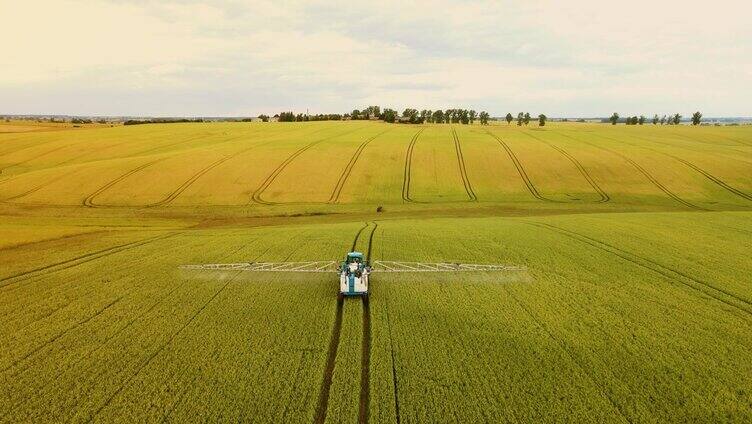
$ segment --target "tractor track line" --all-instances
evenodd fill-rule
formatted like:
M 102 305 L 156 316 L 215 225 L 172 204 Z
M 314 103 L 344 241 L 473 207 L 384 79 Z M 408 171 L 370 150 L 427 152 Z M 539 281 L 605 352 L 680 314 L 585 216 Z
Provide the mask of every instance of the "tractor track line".
M 529 177 L 523 166 L 513 151 L 501 138 L 487 130 L 485 130 L 487 134 L 497 140 L 497 141 L 504 149 L 512 161 L 520 176 L 529 191 L 533 197 L 539 200 L 554 203 L 566 203 L 560 201 L 549 199 L 541 195 L 540 193 Z
M 58 237 L 46 239 L 38 240 L 20 244 L 3 247 L 0 247 L 0 252 L 5 251 L 12 250 L 20 248 L 25 248 L 31 246 L 54 242 L 78 237 L 82 237 L 87 236 L 104 233 L 107 231 L 105 230 L 94 230 L 96 231 L 83 232 L 63 235 Z
M 380 133 L 369 138 L 362 142 L 350 160 L 340 176 L 334 189 L 327 203 L 337 203 L 342 190 L 354 167 L 360 156 L 367 145 L 376 138 L 389 131 L 388 129 Z
M 342 325 L 344 301 L 344 296 L 338 292 L 335 319 L 327 355 L 327 360 L 321 385 L 320 393 L 315 415 L 314 423 L 321 424 L 325 422 L 328 406 L 329 396 L 333 377 Z M 357 232 L 353 240 L 351 251 L 355 250 L 358 241 L 362 233 L 370 224 L 366 223 Z M 363 393 L 363 388 L 361 382 L 361 406 L 359 410 L 362 409 Z M 370 317 L 368 317 L 369 333 L 370 336 Z M 369 336 L 368 346 L 370 354 L 370 338 Z M 366 318 L 364 312 L 364 327 Z
M 272 142 L 267 140 L 267 142 L 254 145 L 223 157 L 198 171 L 165 198 L 158 202 L 147 204 L 146 207 L 151 207 L 164 206 L 168 205 L 193 184 L 204 175 L 213 169 L 227 161 L 256 148 Z
M 697 172 L 701 174 L 714 183 L 724 189 L 734 194 L 747 200 L 752 201 L 752 196 L 744 192 L 729 185 L 725 182 L 719 178 L 713 175 L 692 163 L 676 156 L 666 153 L 660 152 L 667 156 L 671 157 L 676 160 L 682 163 L 691 168 Z
M 684 164 L 705 177 L 712 182 L 724 189 L 746 200 L 752 201 L 752 196 L 738 189 L 729 185 L 724 181 L 705 170 L 699 167 L 693 163 L 671 154 L 648 147 L 643 147 L 643 148 L 672 158 Z M 643 140 L 650 141 L 648 139 L 641 137 Z
M 505 286 L 505 291 L 532 320 L 539 327 L 545 332 L 552 341 L 554 341 L 565 354 L 580 370 L 587 377 L 590 382 L 611 405 L 625 421 L 631 424 L 633 420 L 629 418 L 609 394 L 603 388 L 591 374 L 586 366 L 571 353 L 565 342 L 556 337 L 544 323 L 537 317 L 531 311 L 522 301 L 517 298 L 507 286 Z
M 29 322 L 21 328 L 15 331 L 19 331 L 40 321 L 47 318 L 52 315 L 58 312 L 58 311 L 67 307 L 79 298 L 74 298 L 59 306 L 54 309 L 49 311 L 42 316 L 33 320 Z M 37 299 L 38 301 L 36 305 L 43 304 L 52 298 L 56 296 L 53 291 L 52 293 L 45 293 L 41 298 Z M 90 293 L 96 291 L 96 287 L 93 285 L 88 288 L 88 290 L 79 295 L 85 297 L 90 295 Z M 11 310 L 0 315 L 0 319 L 4 319 L 13 313 Z M 67 282 L 63 285 L 58 286 L 56 287 L 61 288 L 65 285 L 71 284 Z
M 64 146 L 57 147 L 41 154 L 25 160 L 0 168 L 0 173 L 5 170 L 10 168 L 13 167 L 24 164 L 37 159 L 45 156 L 54 152 L 62 149 L 69 146 L 65 145 L 62 145 Z
M 643 257 L 619 248 L 607 243 L 576 232 L 544 223 L 536 222 L 528 222 L 528 224 L 555 232 L 621 258 L 638 266 L 652 271 L 661 275 L 670 280 L 692 289 L 752 316 L 752 302 L 742 298 L 729 291 L 693 277 L 683 272 L 661 264 L 648 257 Z M 731 300 L 724 298 L 724 296 L 733 299 Z
M 114 246 L 72 258 L 53 264 L 43 266 L 32 270 L 26 271 L 6 277 L 0 278 L 0 283 L 6 283 L 0 285 L 0 289 L 3 289 L 19 282 L 38 276 L 60 271 L 67 269 L 108 256 L 148 244 L 156 241 L 165 239 L 181 233 L 173 231 L 172 233 L 164 234 L 136 241 Z
M 327 359 L 320 391 L 318 403 L 315 414 L 314 423 L 319 424 L 324 424 L 326 417 L 329 397 L 338 348 L 342 324 L 344 300 L 344 296 L 338 294 L 336 311 L 335 316 L 335 320 L 328 350 Z
M 144 154 L 152 152 L 160 149 L 194 141 L 206 137 L 211 136 L 211 134 L 203 134 L 198 136 L 192 137 L 187 139 L 172 143 L 161 146 L 157 146 L 143 151 L 137 152 L 130 156 L 140 156 Z
M 14 361 L 9 365 L 0 370 L 0 373 L 4 373 L 14 367 L 18 364 L 51 344 L 69 332 L 87 323 L 101 314 L 115 304 L 121 300 L 124 296 L 120 296 L 110 302 L 90 316 L 57 334 L 40 345 L 26 353 L 20 358 Z
M 177 290 L 181 286 L 174 286 L 169 292 L 162 296 L 147 309 L 131 319 L 123 326 L 116 330 L 114 333 L 107 335 L 103 341 L 84 355 L 77 358 L 71 363 L 66 364 L 67 368 L 65 369 L 58 369 L 56 375 L 51 381 L 57 381 L 58 378 L 64 374 L 67 369 L 70 369 L 82 361 L 101 349 L 111 340 L 116 337 L 132 325 L 138 320 L 148 314 Z M 15 375 L 18 375 L 22 373 L 30 367 L 30 365 L 18 371 Z M 43 388 L 47 388 L 50 383 L 46 383 Z
M 466 166 L 461 148 L 460 142 L 455 129 L 453 125 L 451 130 L 454 142 L 456 155 L 457 157 L 460 172 L 464 187 L 470 201 L 477 202 L 477 197 L 471 185 L 469 178 L 467 174 Z
M 565 150 L 557 146 L 530 133 L 525 132 L 523 133 L 538 141 L 543 143 L 556 150 L 568 159 L 578 170 L 588 183 L 597 193 L 602 198 L 596 203 L 605 203 L 610 201 L 610 197 L 595 181 L 589 173 L 579 161 Z
M 362 231 L 366 229 L 369 225 L 368 223 L 364 223 L 363 227 L 360 228 L 356 234 L 356 235 L 353 241 L 350 251 L 355 251 L 357 243 L 362 232 Z
M 413 203 L 414 201 L 410 196 L 411 171 L 411 167 L 414 147 L 420 135 L 424 130 L 426 128 L 420 128 L 416 133 L 411 139 L 407 149 L 405 162 L 404 169 L 403 181 L 402 194 L 402 198 L 403 202 Z
M 100 195 L 116 184 L 130 176 L 166 158 L 159 159 L 148 162 L 130 170 L 116 178 L 104 185 L 88 196 L 82 201 L 82 205 L 86 207 L 92 208 L 99 207 L 109 207 L 106 205 L 98 205 L 93 202 L 94 198 Z
M 277 203 L 273 202 L 269 202 L 262 199 L 261 196 L 291 162 L 303 153 L 312 147 L 322 142 L 338 137 L 346 135 L 358 130 L 358 128 L 339 134 L 322 138 L 314 141 L 304 146 L 291 154 L 270 173 L 259 187 L 254 191 L 251 197 L 251 202 L 254 202 L 265 205 L 273 205 Z
M 370 368 L 371 346 L 371 321 L 369 299 L 367 295 L 362 297 L 363 329 L 361 356 L 361 365 L 359 409 L 359 423 L 363 424 L 367 424 L 369 420 L 370 390 Z M 373 221 L 373 228 L 370 233 L 368 240 L 368 245 L 366 257 L 366 262 L 370 264 L 374 234 L 379 225 Z
M 368 243 L 366 259 L 366 261 L 370 263 L 372 250 L 373 240 L 374 234 L 378 226 L 379 225 L 375 222 L 377 221 L 371 221 L 374 226 L 369 236 Z
M 387 324 L 389 336 L 389 342 L 391 358 L 391 365 L 393 388 L 393 392 L 395 407 L 395 416 L 397 424 L 401 423 L 398 388 L 398 378 L 396 370 L 396 364 L 392 332 L 392 328 L 390 320 L 388 296 L 385 298 L 386 314 Z
M 371 343 L 371 326 L 370 309 L 368 296 L 362 296 L 363 322 L 363 329 L 361 357 L 361 374 L 360 376 L 361 382 L 359 402 L 359 417 L 358 422 L 362 424 L 367 424 L 369 420 L 370 388 L 370 365 Z
M 89 418 L 87 422 L 91 423 L 99 413 L 112 402 L 112 400 L 128 386 L 132 380 L 136 378 L 141 372 L 147 366 L 181 333 L 204 311 L 209 304 L 213 302 L 238 275 L 239 273 L 232 277 L 204 303 L 179 329 L 168 338 L 166 342 L 161 345 L 139 366 L 135 372 L 122 383 L 116 391 L 111 394 L 108 398 Z
M 8 203 L 12 204 L 11 200 L 16 200 L 25 197 L 34 193 L 40 190 L 61 179 L 73 174 L 78 171 L 77 169 L 70 172 L 65 173 L 62 175 L 53 177 L 53 178 L 37 186 L 30 189 L 25 192 L 12 196 L 2 200 L 2 203 Z
M 584 143 L 608 152 L 621 158 L 631 165 L 641 173 L 656 187 L 673 200 L 683 205 L 688 208 L 696 210 L 707 210 L 707 209 L 697 206 L 681 198 L 662 184 L 651 174 L 633 160 L 626 156 L 614 150 L 601 146 L 582 140 L 578 139 L 562 133 L 562 135 L 576 141 Z

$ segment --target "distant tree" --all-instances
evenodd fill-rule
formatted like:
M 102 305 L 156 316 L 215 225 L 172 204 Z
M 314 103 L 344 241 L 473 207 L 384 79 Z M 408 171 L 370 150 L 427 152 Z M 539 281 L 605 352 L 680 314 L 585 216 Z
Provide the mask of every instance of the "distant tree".
M 358 109 L 354 109 L 351 114 L 351 119 L 353 120 L 357 120 L 361 119 L 360 117 L 361 113 Z
M 461 121 L 462 116 L 461 114 L 461 110 L 456 109 L 452 109 L 452 117 L 451 122 L 454 123 L 460 123 Z
M 289 111 L 287 112 L 281 112 L 279 115 L 279 122 L 294 122 L 295 120 L 295 115 L 293 112 Z
M 472 125 L 477 117 L 477 112 L 474 110 L 470 110 L 469 113 L 469 121 Z
M 619 114 L 615 112 L 614 112 L 612 116 L 609 119 L 612 125 L 616 125 L 617 122 L 619 118 Z
M 666 123 L 667 119 L 666 115 L 663 115 L 660 120 L 660 124 L 663 125 Z
M 696 111 L 692 116 L 692 125 L 698 125 L 701 123 L 702 115 L 699 111 Z
M 383 117 L 384 121 L 389 123 L 393 123 L 396 121 L 397 115 L 397 111 L 390 108 L 386 108 L 383 112 Z
M 446 109 L 444 112 L 444 119 L 445 123 L 450 123 L 452 118 L 453 110 L 451 109 Z
M 673 117 L 673 124 L 675 125 L 679 125 L 682 117 L 680 114 L 676 113 Z
M 517 126 L 522 126 L 522 124 L 524 120 L 524 114 L 521 112 L 519 112 L 517 118 Z
M 444 121 L 444 112 L 440 109 L 439 109 L 433 112 L 433 122 L 438 123 L 443 123 Z
M 470 122 L 469 111 L 464 109 L 460 109 L 458 112 L 459 118 L 459 122 L 466 125 Z
M 660 121 L 659 115 L 655 114 L 652 120 L 652 124 L 655 125 L 657 125 Z
M 412 123 L 417 123 L 419 119 L 419 112 L 415 109 L 411 108 L 407 108 L 403 111 L 402 116 L 404 118 L 408 118 L 409 122 Z
M 545 126 L 547 118 L 545 114 L 540 114 L 538 117 L 539 126 Z
M 268 122 L 269 120 L 269 116 L 265 115 L 266 114 L 262 114 L 257 117 L 263 121 L 261 122 Z
M 508 124 L 509 125 L 513 120 L 514 119 L 512 114 L 508 112 L 505 118 L 505 119 Z
M 526 112 L 524 115 L 523 120 L 525 125 L 528 125 L 530 122 L 531 118 L 530 114 Z
M 629 120 L 630 125 L 637 125 L 639 121 L 639 118 L 636 116 L 632 116 Z
M 490 115 L 485 111 L 481 111 L 479 115 L 480 124 L 483 125 L 488 125 Z
M 427 112 L 427 116 L 426 121 L 430 123 L 432 123 L 434 122 L 433 117 L 433 111 L 429 109 L 429 110 L 425 111 Z
M 369 119 L 372 117 L 380 117 L 380 107 L 378 106 L 368 106 L 363 112 L 364 116 L 365 114 L 365 119 Z
M 638 124 L 641 125 L 643 125 L 645 123 L 646 119 L 646 117 L 642 115 L 641 114 L 638 120 Z

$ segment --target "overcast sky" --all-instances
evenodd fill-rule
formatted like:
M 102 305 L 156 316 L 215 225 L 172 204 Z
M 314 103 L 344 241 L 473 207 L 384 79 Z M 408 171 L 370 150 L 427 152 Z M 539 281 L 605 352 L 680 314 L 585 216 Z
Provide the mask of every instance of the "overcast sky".
M 377 0 L 365 2 L 309 1 L 66 1 L 0 0 L 0 41 L 0 114 L 158 115 L 163 116 L 246 116 L 290 110 L 301 112 L 343 112 L 375 103 L 385 107 L 447 108 L 455 106 L 487 110 L 495 116 L 521 110 L 553 116 L 604 116 L 616 111 L 623 115 L 679 112 L 686 116 L 698 108 L 707 116 L 752 116 L 752 8 L 749 1 L 696 2 L 668 0 L 613 2 L 581 0 L 557 1 L 432 1 L 422 2 Z

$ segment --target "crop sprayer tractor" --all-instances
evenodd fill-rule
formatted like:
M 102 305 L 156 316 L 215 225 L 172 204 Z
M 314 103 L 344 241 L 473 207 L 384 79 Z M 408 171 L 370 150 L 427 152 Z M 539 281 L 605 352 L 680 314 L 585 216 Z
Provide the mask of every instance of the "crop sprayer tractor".
M 520 272 L 525 273 L 526 267 L 497 264 L 482 264 L 442 262 L 436 263 L 378 260 L 370 264 L 361 252 L 352 251 L 346 254 L 344 261 L 340 262 L 332 260 L 297 262 L 258 262 L 211 264 L 193 264 L 180 266 L 181 269 L 190 270 L 225 271 L 275 272 L 294 273 L 336 273 L 340 276 L 339 294 L 346 296 L 368 296 L 370 273 L 429 273 L 452 272 L 477 273 L 487 272 L 508 273 Z

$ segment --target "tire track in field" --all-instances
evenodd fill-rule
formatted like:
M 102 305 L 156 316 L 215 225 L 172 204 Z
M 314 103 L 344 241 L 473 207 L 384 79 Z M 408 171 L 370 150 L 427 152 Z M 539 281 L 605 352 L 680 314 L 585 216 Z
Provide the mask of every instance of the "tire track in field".
M 610 254 L 619 257 L 640 267 L 657 273 L 676 283 L 680 284 L 752 316 L 752 301 L 747 300 L 725 289 L 717 287 L 712 284 L 691 276 L 684 272 L 659 263 L 651 257 L 644 257 L 627 251 L 607 243 L 574 231 L 569 230 L 549 224 L 537 222 L 527 222 L 527 224 L 552 231 Z
M 59 241 L 79 237 L 90 236 L 105 233 L 105 230 L 94 230 L 96 231 L 83 232 L 68 234 L 57 237 L 46 239 L 32 241 L 20 244 L 13 245 L 2 247 L 0 247 L 0 252 L 10 250 L 21 248 L 26 248 L 31 246 Z
M 386 314 L 387 324 L 389 336 L 389 341 L 391 361 L 391 365 L 393 388 L 393 392 L 395 411 L 396 424 L 401 424 L 398 388 L 398 378 L 396 370 L 396 363 L 393 338 L 392 335 L 392 328 L 390 318 L 389 299 L 388 294 L 385 298 Z
M 371 141 L 389 131 L 389 128 L 387 130 L 367 139 L 363 142 L 360 145 L 353 155 L 340 176 L 334 189 L 327 203 L 337 203 L 342 190 L 351 173 L 354 166 L 365 148 Z
M 271 140 L 264 143 L 257 144 L 225 156 L 198 171 L 162 200 L 157 202 L 145 205 L 148 207 L 168 206 L 173 201 L 205 174 L 227 161 L 234 158 L 239 155 L 247 152 L 263 145 L 271 143 Z
M 366 261 L 370 263 L 372 250 L 374 234 L 379 225 L 375 222 L 377 221 L 372 221 L 373 226 L 374 226 L 369 236 L 367 248 Z
M 729 185 L 724 181 L 692 163 L 676 156 L 667 153 L 659 152 L 674 159 L 684 164 L 697 172 L 701 174 L 714 183 L 724 189 L 746 200 L 752 201 L 752 196 L 738 189 Z
M 160 146 L 156 146 L 152 148 L 134 153 L 132 156 L 138 156 L 155 151 L 160 149 L 194 141 L 202 138 L 207 137 L 214 135 L 210 133 L 208 134 L 203 134 L 176 142 Z
M 112 180 L 95 191 L 88 196 L 82 201 L 82 205 L 89 208 L 102 207 L 113 207 L 109 205 L 99 205 L 94 203 L 94 199 L 109 189 L 116 184 L 122 181 L 132 175 L 158 162 L 167 159 L 165 158 L 160 158 L 140 165 Z
M 66 363 L 66 369 L 58 368 L 54 377 L 40 389 L 40 391 L 49 387 L 51 383 L 49 382 L 56 382 L 67 370 L 72 368 L 104 347 L 108 342 L 116 337 L 131 326 L 137 321 L 148 314 L 160 304 L 174 293 L 180 286 L 174 286 L 174 287 L 152 304 L 145 310 L 131 319 L 124 325 L 119 328 L 113 333 L 107 335 L 102 342 L 92 349 L 88 351 L 85 355 L 78 356 L 74 361 Z M 20 370 L 14 375 L 19 375 L 31 367 L 31 365 L 28 365 Z M 67 332 L 73 328 L 64 331 Z M 91 321 L 90 317 L 87 321 Z
M 327 355 L 327 360 L 322 381 L 318 403 L 315 414 L 314 423 L 321 424 L 325 422 L 333 374 L 335 365 L 341 330 L 343 314 L 344 296 L 338 293 L 334 325 Z
M 106 407 L 111 403 L 113 399 L 125 389 L 130 383 L 134 379 L 170 344 L 205 310 L 207 306 L 215 300 L 225 289 L 242 271 L 238 271 L 235 276 L 231 278 L 206 301 L 188 320 L 147 358 L 136 370 L 132 375 L 125 380 L 89 418 L 86 422 L 91 423 L 97 415 Z
M 70 369 L 82 361 L 106 346 L 107 343 L 130 327 L 137 321 L 143 318 L 147 315 L 164 301 L 171 297 L 173 293 L 183 286 L 181 285 L 176 285 L 163 295 L 155 302 L 145 310 L 131 319 L 123 326 L 113 333 L 107 335 L 103 341 L 94 348 L 90 350 L 83 356 L 78 357 L 75 361 L 67 365 L 66 369 L 59 369 L 56 375 L 51 381 L 54 382 L 64 374 L 66 370 Z M 46 383 L 40 390 L 48 389 L 51 385 L 51 383 Z M 242 246 L 233 252 L 232 255 L 244 247 Z M 181 395 L 176 403 L 178 402 L 185 390 L 181 390 Z M 17 373 L 18 374 L 29 368 L 27 367 Z M 252 239 L 253 243 L 258 239 Z M 7 416 L 12 411 L 10 411 L 5 415 Z M 1 422 L 4 417 L 0 417 Z M 191 387 L 190 383 L 187 387 Z
M 50 185 L 51 184 L 77 172 L 79 170 L 74 168 L 74 170 L 52 178 L 24 192 L 7 198 L 2 201 L 4 203 L 14 203 L 13 200 L 17 200 L 32 194 Z
M 532 138 L 545 144 L 559 152 L 569 160 L 575 166 L 591 187 L 600 196 L 600 200 L 596 203 L 604 203 L 610 201 L 610 197 L 595 181 L 590 174 L 579 161 L 565 150 L 545 140 L 527 132 L 522 132 Z
M 110 302 L 102 308 L 98 310 L 93 314 L 83 320 L 79 321 L 75 324 L 52 337 L 29 351 L 20 358 L 15 360 L 10 364 L 2 369 L 0 373 L 4 373 L 6 372 L 39 351 L 50 345 L 69 332 L 87 323 L 101 314 L 115 304 L 121 300 L 124 296 L 120 296 Z
M 525 169 L 513 151 L 501 138 L 487 130 L 484 130 L 487 134 L 497 140 L 497 141 L 504 149 L 512 161 L 520 176 L 529 191 L 533 197 L 539 200 L 554 203 L 566 203 L 561 201 L 550 199 L 543 196 L 540 193 L 529 177 Z
M 460 142 L 455 129 L 453 125 L 451 130 L 454 142 L 456 155 L 457 157 L 460 172 L 464 187 L 470 201 L 477 202 L 477 197 L 471 185 L 469 178 L 467 174 L 466 167 L 463 154 L 461 148 Z
M 363 230 L 365 230 L 369 225 L 368 223 L 364 223 L 363 227 L 360 228 L 357 232 L 352 244 L 350 251 L 355 251 L 359 238 Z
M 179 232 L 171 232 L 173 233 L 164 234 L 99 250 L 52 264 L 40 267 L 5 277 L 0 278 L 0 289 L 3 289 L 19 282 L 27 280 L 34 277 L 48 274 L 60 271 L 74 267 L 108 256 L 124 251 L 139 247 L 153 242 L 169 238 L 181 233 Z
M 332 136 L 325 137 L 314 141 L 302 147 L 290 155 L 271 172 L 257 189 L 252 193 L 251 200 L 249 203 L 254 202 L 265 205 L 271 205 L 278 204 L 275 202 L 269 202 L 262 199 L 261 196 L 277 178 L 285 168 L 299 156 L 306 151 L 319 143 L 352 133 L 361 128 L 357 128 Z
M 13 164 L 11 164 L 2 168 L 0 168 L 0 174 L 5 170 L 10 168 L 13 167 L 27 163 L 45 156 L 54 152 L 62 149 L 69 146 L 63 145 L 50 150 L 45 152 L 41 154 L 27 159 Z
M 658 181 L 654 176 L 633 160 L 626 156 L 614 150 L 572 137 L 562 133 L 562 136 L 569 138 L 578 142 L 584 143 L 608 152 L 621 158 L 631 165 L 646 177 L 652 184 L 663 192 L 670 198 L 688 208 L 696 210 L 707 210 L 707 209 L 697 206 L 681 198 Z
M 359 402 L 359 415 L 358 422 L 362 424 L 367 424 L 369 420 L 370 388 L 370 366 L 371 344 L 371 325 L 369 299 L 367 295 L 362 297 L 363 329 L 361 357 L 361 384 Z
M 363 329 L 361 356 L 361 374 L 360 379 L 361 385 L 359 403 L 359 424 L 368 423 L 369 419 L 370 391 L 370 368 L 371 346 L 371 321 L 369 301 L 369 295 L 361 296 L 362 301 Z M 368 244 L 366 256 L 366 262 L 370 263 L 372 254 L 373 238 L 378 225 L 375 221 L 372 221 L 373 226 L 368 239 Z
M 566 343 L 554 335 L 546 325 L 537 317 L 533 313 L 524 303 L 513 294 L 509 287 L 505 286 L 505 291 L 531 319 L 536 325 L 542 329 L 553 342 L 557 344 L 564 353 L 580 370 L 588 379 L 592 385 L 600 392 L 601 396 L 606 399 L 609 403 L 619 414 L 625 421 L 631 424 L 635 421 L 629 418 L 616 402 L 601 385 L 596 378 L 592 375 L 588 367 L 579 360 L 567 347 Z
M 682 163 L 702 175 L 715 184 L 735 195 L 747 200 L 752 201 L 752 196 L 736 188 L 731 186 L 721 179 L 691 162 L 671 154 L 645 146 L 636 146 L 670 157 Z M 649 139 L 640 136 L 643 140 L 650 141 Z
M 327 354 L 327 358 L 317 406 L 313 423 L 323 424 L 326 418 L 329 398 L 339 343 L 343 316 L 344 296 L 338 293 L 334 325 Z M 369 400 L 369 382 L 368 378 L 370 363 L 370 310 L 367 305 L 367 300 L 364 300 L 363 324 L 364 335 L 362 347 L 364 354 L 361 365 L 361 387 L 359 405 L 359 422 L 367 422 L 367 412 Z M 371 224 L 365 223 L 356 233 L 351 246 L 351 251 L 355 251 L 358 242 L 363 232 Z M 370 257 L 370 249 L 374 232 L 377 225 L 374 221 L 374 228 L 369 237 L 369 249 L 366 257 Z M 363 378 L 364 372 L 366 375 L 365 388 Z M 364 414 L 366 421 L 361 421 Z
M 426 128 L 420 128 L 412 138 L 408 146 L 405 162 L 404 169 L 402 192 L 402 201 L 412 203 L 416 202 L 410 197 L 411 169 L 412 161 L 414 147 L 420 135 L 424 130 Z

